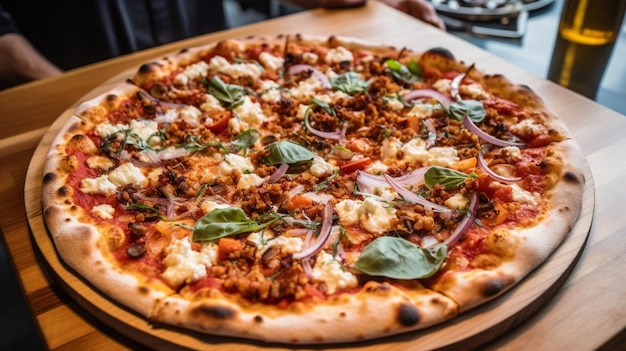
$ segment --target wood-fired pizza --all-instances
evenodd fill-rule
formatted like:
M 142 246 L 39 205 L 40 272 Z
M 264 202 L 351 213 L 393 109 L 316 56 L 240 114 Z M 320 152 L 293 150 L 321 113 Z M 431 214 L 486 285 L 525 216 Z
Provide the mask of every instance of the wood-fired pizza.
M 504 293 L 549 257 L 568 234 L 580 213 L 584 180 L 582 155 L 564 124 L 529 87 L 514 84 L 501 74 L 488 74 L 455 58 L 449 50 L 437 48 L 419 52 L 366 42 L 355 38 L 282 35 L 227 40 L 185 50 L 142 65 L 128 81 L 80 106 L 58 134 L 49 151 L 43 174 L 43 215 L 59 256 L 72 270 L 106 296 L 153 322 L 211 334 L 283 343 L 341 343 L 382 337 L 437 325 Z

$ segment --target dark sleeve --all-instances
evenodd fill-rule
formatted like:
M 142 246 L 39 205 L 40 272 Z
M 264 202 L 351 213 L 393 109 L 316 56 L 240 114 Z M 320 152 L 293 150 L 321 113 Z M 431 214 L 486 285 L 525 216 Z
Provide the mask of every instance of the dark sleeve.
M 0 6 L 0 36 L 9 33 L 17 33 L 19 32 L 16 27 L 14 22 L 9 13 L 5 11 Z

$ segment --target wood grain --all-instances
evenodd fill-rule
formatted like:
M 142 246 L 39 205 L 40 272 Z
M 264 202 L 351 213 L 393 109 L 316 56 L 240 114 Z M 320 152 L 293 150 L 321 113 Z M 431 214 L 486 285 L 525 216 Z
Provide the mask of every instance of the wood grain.
M 437 46 L 447 47 L 458 57 L 469 62 L 476 62 L 480 69 L 493 73 L 503 73 L 514 81 L 531 87 L 569 127 L 587 159 L 595 191 L 595 211 L 586 206 L 586 216 L 593 216 L 593 224 L 577 264 L 568 266 L 563 262 L 543 266 L 528 278 L 537 279 L 548 270 L 572 271 L 559 290 L 557 281 L 540 301 L 542 306 L 526 305 L 526 321 L 502 320 L 499 325 L 513 328 L 480 349 L 492 350 L 499 349 L 515 350 L 560 349 L 586 350 L 624 346 L 626 323 L 626 284 L 620 284 L 626 262 L 626 217 L 623 213 L 624 186 L 626 182 L 626 162 L 621 161 L 625 149 L 626 117 L 523 70 L 459 39 L 433 29 L 405 15 L 370 0 L 367 7 L 346 11 L 315 10 L 179 42 L 77 69 L 57 77 L 35 82 L 0 92 L 0 119 L 4 125 L 0 130 L 0 225 L 4 234 L 3 239 L 42 337 L 48 348 L 56 350 L 97 349 L 139 349 L 140 345 L 96 319 L 59 286 L 46 276 L 47 267 L 40 263 L 26 221 L 41 210 L 30 206 L 36 203 L 37 189 L 25 189 L 27 169 L 40 141 L 36 135 L 44 135 L 47 128 L 86 94 L 109 79 L 146 61 L 183 48 L 229 37 L 244 37 L 248 35 L 293 32 L 324 35 L 339 34 L 421 50 Z M 366 350 L 396 350 L 409 349 L 416 336 L 395 338 L 392 342 L 380 342 L 357 346 Z M 226 349 L 239 349 L 237 342 L 225 341 L 211 346 L 222 346 Z M 524 300 L 531 293 L 516 289 L 510 292 Z M 494 335 L 479 335 L 477 343 L 482 343 Z M 34 184 L 39 176 L 33 173 L 27 183 Z M 21 145 L 8 151 L 15 141 Z M 266 350 L 266 345 L 253 345 Z M 162 344 L 156 341 L 154 347 Z

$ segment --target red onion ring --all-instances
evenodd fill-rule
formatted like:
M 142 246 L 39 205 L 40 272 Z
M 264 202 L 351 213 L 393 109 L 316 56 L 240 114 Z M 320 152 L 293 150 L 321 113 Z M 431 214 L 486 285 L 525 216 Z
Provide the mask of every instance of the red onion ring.
M 405 188 L 401 185 L 396 182 L 393 178 L 386 174 L 383 174 L 384 177 L 392 188 L 407 201 L 411 203 L 416 203 L 421 205 L 427 209 L 428 211 L 432 210 L 436 212 L 451 212 L 452 210 L 444 206 L 437 204 L 426 199 L 412 192 Z
M 345 134 L 340 130 L 338 129 L 334 132 L 327 132 L 321 131 L 316 129 L 311 126 L 309 121 L 308 114 L 305 117 L 305 126 L 309 132 L 310 132 L 315 135 L 326 139 L 337 140 L 339 141 L 343 139 Z
M 175 103 L 163 101 L 158 99 L 154 97 L 148 93 L 140 89 L 139 93 L 141 97 L 145 98 L 151 102 L 158 105 L 170 108 L 176 108 L 174 109 L 183 108 L 190 106 L 186 104 Z
M 489 168 L 485 159 L 484 160 L 483 152 L 479 150 L 478 157 L 478 163 L 480 168 L 492 178 L 495 180 L 505 183 L 513 183 L 518 182 L 522 180 L 522 178 L 520 177 L 511 178 L 502 176 L 498 174 Z
M 359 170 L 358 171 L 357 180 L 356 178 L 357 185 L 360 191 L 372 193 L 374 188 L 379 187 L 386 188 L 390 185 L 387 181 L 384 176 L 375 175 Z M 427 166 L 425 167 L 421 167 L 399 177 L 393 178 L 394 182 L 402 186 L 407 185 L 411 185 L 415 186 L 424 182 L 424 174 L 431 167 Z
M 451 81 L 451 88 L 450 95 L 455 99 L 458 101 L 462 100 L 459 91 L 460 84 L 462 80 L 466 75 L 466 73 L 462 73 L 458 75 Z
M 475 217 L 475 212 L 477 207 L 478 201 L 478 197 L 476 193 L 472 194 L 468 208 L 469 212 L 457 226 L 454 232 L 444 242 L 448 247 L 452 245 L 457 242 L 460 238 L 471 226 Z
M 269 183 L 273 183 L 280 179 L 287 171 L 289 167 L 289 165 L 284 163 L 279 166 L 276 170 L 276 171 L 271 174 L 268 178 L 266 182 Z
M 428 135 L 426 143 L 425 148 L 428 149 L 434 146 L 436 142 L 437 135 L 436 134 L 436 129 L 432 120 L 432 119 L 428 118 L 430 119 L 425 119 L 423 122 L 426 127 L 428 131 Z
M 527 146 L 523 143 L 506 141 L 496 138 L 482 131 L 479 127 L 475 125 L 473 121 L 466 115 L 463 120 L 464 125 L 472 132 L 480 138 L 485 141 L 491 144 L 502 147 L 513 146 L 520 148 L 524 148 Z
M 307 245 L 307 241 L 305 238 L 305 245 L 308 246 L 301 251 L 301 252 L 293 254 L 293 259 L 302 259 L 309 258 L 318 253 L 323 247 L 325 243 L 330 236 L 331 231 L 332 227 L 332 221 L 333 209 L 331 204 L 328 201 L 325 205 L 323 218 L 322 222 L 322 226 L 319 234 L 315 243 L 311 245 Z
M 331 89 L 332 85 L 330 81 L 326 75 L 314 67 L 310 65 L 304 64 L 295 64 L 297 65 L 289 66 L 288 71 L 289 75 L 296 75 L 303 72 L 310 72 L 311 76 L 320 81 L 323 87 L 327 89 Z
M 419 89 L 411 91 L 405 94 L 402 98 L 407 102 L 418 99 L 428 98 L 432 98 L 438 100 L 444 107 L 446 111 L 449 110 L 449 106 L 454 102 L 450 97 L 435 90 L 431 89 L 423 88 L 425 89 Z

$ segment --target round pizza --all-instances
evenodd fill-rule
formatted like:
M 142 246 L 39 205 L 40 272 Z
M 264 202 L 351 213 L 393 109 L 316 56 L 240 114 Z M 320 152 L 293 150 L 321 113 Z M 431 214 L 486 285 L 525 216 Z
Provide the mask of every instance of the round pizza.
M 584 181 L 583 156 L 566 127 L 528 87 L 514 84 L 501 74 L 488 74 L 455 58 L 448 49 L 436 48 L 419 52 L 372 43 L 353 38 L 283 35 L 226 40 L 182 51 L 142 65 L 126 82 L 79 106 L 55 138 L 44 165 L 42 201 L 45 220 L 59 256 L 79 276 L 109 298 L 145 317 L 148 323 L 173 326 L 204 333 L 272 342 L 310 344 L 355 342 L 426 328 L 449 320 L 504 293 L 545 260 L 567 236 L 580 213 Z

